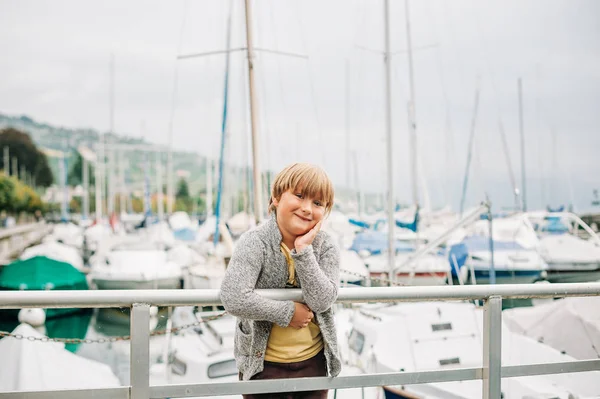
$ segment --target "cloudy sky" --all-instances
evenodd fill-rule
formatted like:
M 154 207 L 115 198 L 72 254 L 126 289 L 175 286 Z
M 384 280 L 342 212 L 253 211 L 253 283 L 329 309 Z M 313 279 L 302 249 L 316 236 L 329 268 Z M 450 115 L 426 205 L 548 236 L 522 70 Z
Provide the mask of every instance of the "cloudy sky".
M 594 188 L 600 188 L 600 107 L 600 3 L 592 0 L 487 1 L 420 0 L 409 3 L 413 53 L 416 115 L 421 189 L 426 188 L 433 205 L 459 204 L 477 88 L 479 93 L 467 203 L 476 204 L 488 193 L 499 207 L 512 204 L 511 186 L 499 125 L 503 125 L 517 185 L 521 186 L 521 172 L 517 80 L 522 78 L 527 194 L 530 207 L 573 202 L 581 209 L 589 206 Z M 224 54 L 177 61 L 177 55 L 225 49 L 230 1 L 203 0 L 157 1 L 0 1 L 0 112 L 15 115 L 26 114 L 37 120 L 70 127 L 91 127 L 106 132 L 109 128 L 110 58 L 115 57 L 115 132 L 166 144 L 171 120 L 175 147 L 217 157 L 223 104 Z M 339 187 L 349 183 L 370 191 L 385 191 L 384 63 L 384 1 L 364 0 L 258 0 L 253 2 L 255 47 L 305 55 L 301 58 L 258 51 L 256 65 L 258 117 L 262 167 L 276 170 L 293 160 L 322 164 Z M 411 202 L 407 109 L 409 90 L 405 0 L 390 0 L 394 171 L 395 193 L 400 200 Z M 245 53 L 237 52 L 231 54 L 228 159 L 235 163 L 249 162 L 248 95 Z M 233 0 L 231 48 L 245 47 L 244 9 L 242 0 Z

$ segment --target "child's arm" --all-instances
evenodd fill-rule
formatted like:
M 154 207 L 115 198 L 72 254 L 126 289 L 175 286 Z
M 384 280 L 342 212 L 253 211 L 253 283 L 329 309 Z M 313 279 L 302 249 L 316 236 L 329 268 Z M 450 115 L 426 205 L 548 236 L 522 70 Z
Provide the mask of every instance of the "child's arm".
M 320 313 L 330 308 L 334 303 L 337 298 L 338 292 L 339 275 L 340 253 L 338 248 L 333 242 L 329 235 L 322 233 L 324 235 L 320 263 L 316 259 L 312 245 L 306 247 L 296 254 L 292 254 L 297 272 L 301 282 L 301 286 L 305 302 L 310 309 L 315 313 Z
M 247 319 L 271 321 L 285 328 L 289 325 L 295 311 L 294 301 L 279 301 L 266 298 L 254 292 L 255 286 L 261 271 L 264 258 L 264 245 L 256 235 L 246 234 L 237 243 L 221 286 L 220 296 L 226 310 L 234 316 Z

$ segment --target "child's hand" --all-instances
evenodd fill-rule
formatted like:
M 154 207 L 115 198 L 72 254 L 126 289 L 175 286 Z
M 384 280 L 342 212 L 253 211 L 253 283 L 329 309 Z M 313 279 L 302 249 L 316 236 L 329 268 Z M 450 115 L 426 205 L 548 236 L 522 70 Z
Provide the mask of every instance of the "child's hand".
M 291 321 L 290 320 L 289 326 L 294 327 L 292 328 L 300 329 L 308 326 L 309 322 L 314 318 L 314 314 L 306 305 L 302 303 L 294 302 L 295 307 L 295 311 Z
M 314 227 L 305 234 L 296 238 L 294 245 L 296 252 L 299 252 L 311 244 L 319 231 L 321 227 L 321 221 L 319 221 Z

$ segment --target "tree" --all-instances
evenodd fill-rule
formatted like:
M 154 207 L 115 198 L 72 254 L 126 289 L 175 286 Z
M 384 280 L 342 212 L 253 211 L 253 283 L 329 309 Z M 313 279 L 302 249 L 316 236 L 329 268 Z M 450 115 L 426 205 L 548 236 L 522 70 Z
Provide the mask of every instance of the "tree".
M 190 197 L 189 192 L 189 188 L 186 180 L 182 178 L 181 178 L 178 183 L 176 195 L 176 199 L 186 199 Z
M 13 180 L 8 178 L 2 173 L 0 173 L 0 210 L 10 210 L 12 206 L 15 201 L 15 185 Z
M 75 186 L 79 185 L 83 183 L 83 158 L 81 154 L 77 153 L 74 161 L 69 171 L 67 179 L 67 185 L 71 186 Z M 89 183 L 92 187 L 95 183 L 95 179 L 94 170 L 91 164 L 88 161 L 88 169 Z
M 32 213 L 43 208 L 43 205 L 39 196 L 31 187 L 25 185 L 14 177 L 7 177 L 4 173 L 0 173 L 0 209 L 8 212 L 17 214 L 21 212 L 27 212 Z
M 43 187 L 47 187 L 51 185 L 54 179 L 45 154 L 38 150 L 28 134 L 10 127 L 0 130 L 0 165 L 4 165 L 4 147 L 8 147 L 10 155 L 9 168 L 12 175 L 19 175 L 21 167 L 34 176 L 37 185 Z M 12 170 L 13 166 L 12 157 L 17 159 L 19 170 Z

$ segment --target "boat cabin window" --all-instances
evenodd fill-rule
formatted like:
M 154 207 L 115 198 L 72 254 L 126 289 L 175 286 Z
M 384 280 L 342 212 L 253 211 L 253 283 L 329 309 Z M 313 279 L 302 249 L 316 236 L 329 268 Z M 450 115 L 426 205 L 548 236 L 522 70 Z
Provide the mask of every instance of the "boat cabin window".
M 452 324 L 450 323 L 434 323 L 436 324 L 432 324 L 431 327 L 433 332 L 439 331 L 443 331 L 452 330 Z
M 364 335 L 355 329 L 352 329 L 348 340 L 349 348 L 353 351 L 360 355 L 363 351 L 365 338 Z
M 219 378 L 234 375 L 238 375 L 238 372 L 235 361 L 236 360 L 232 359 L 230 360 L 224 361 L 216 363 L 210 365 L 208 369 L 208 378 Z
M 440 366 L 442 366 L 460 364 L 460 359 L 458 357 L 454 358 L 440 359 L 439 362 Z

